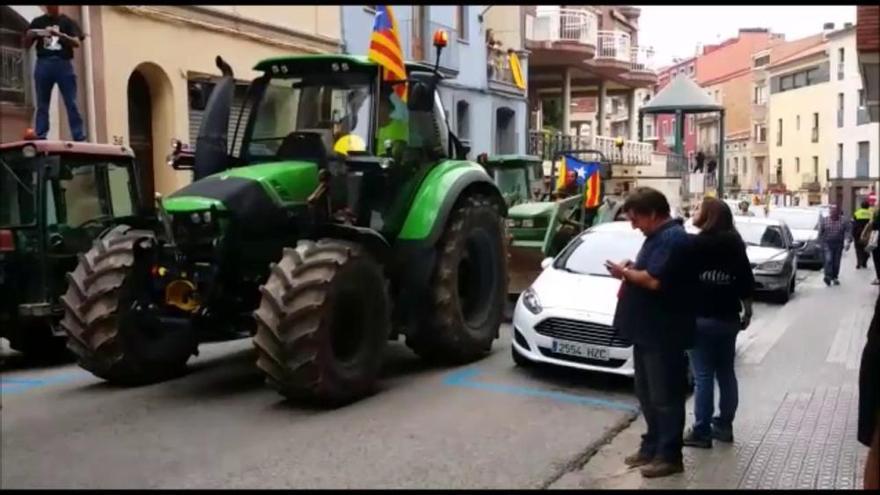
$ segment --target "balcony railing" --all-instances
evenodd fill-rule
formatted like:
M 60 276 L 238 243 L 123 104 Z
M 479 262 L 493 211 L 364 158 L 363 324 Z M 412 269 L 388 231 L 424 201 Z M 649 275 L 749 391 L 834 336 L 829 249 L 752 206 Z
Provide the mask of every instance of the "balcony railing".
M 836 163 L 836 178 L 841 179 L 843 179 L 844 174 L 843 167 L 843 162 L 839 159 Z
M 863 107 L 859 107 L 857 111 L 857 125 L 864 125 L 870 123 L 870 116 L 867 108 Z
M 26 99 L 25 72 L 25 61 L 26 59 L 24 50 L 17 48 L 4 46 L 0 48 L 0 82 L 0 95 L 3 101 L 9 101 L 17 103 L 24 104 Z
M 869 163 L 867 158 L 860 158 L 856 160 L 856 178 L 861 179 L 866 179 L 870 177 L 870 172 Z
M 449 33 L 456 31 L 449 26 L 434 22 L 425 23 L 426 30 L 415 29 L 413 20 L 405 20 L 398 23 L 401 46 L 406 60 L 419 61 L 434 64 L 436 55 L 432 42 L 433 33 L 438 29 L 442 29 Z M 459 45 L 457 36 L 448 36 L 448 46 L 441 52 L 439 68 L 458 73 L 459 69 Z
M 655 67 L 653 62 L 654 48 L 633 46 L 631 49 L 631 56 L 632 70 L 638 72 L 655 72 Z
M 666 173 L 667 177 L 680 177 L 687 174 L 689 170 L 687 158 L 681 155 L 672 153 L 668 153 L 666 156 Z
M 515 87 L 515 84 L 510 64 L 509 54 L 503 51 L 497 50 L 489 50 L 487 57 L 488 61 L 488 74 L 489 80 L 493 82 L 504 83 Z
M 821 190 L 821 185 L 818 176 L 812 173 L 805 173 L 801 175 L 801 189 L 804 190 L 814 192 Z
M 533 41 L 546 42 L 554 42 L 563 41 L 595 46 L 597 45 L 597 32 L 598 18 L 594 13 L 583 9 L 571 9 L 561 8 L 557 10 L 552 10 L 538 13 L 534 20 L 529 39 Z
M 811 131 L 811 141 L 816 144 L 819 140 L 819 129 L 817 128 L 812 128 Z
M 615 144 L 615 138 L 604 136 L 578 136 L 556 133 L 549 133 L 541 131 L 534 131 L 529 133 L 529 146 L 528 153 L 540 157 L 545 160 L 552 160 L 556 153 L 563 150 L 580 149 L 589 149 L 601 151 L 607 159 L 614 163 L 621 163 L 629 165 L 649 165 L 651 162 L 652 144 L 629 140 L 625 140 L 622 149 L 618 149 Z
M 632 59 L 631 48 L 631 38 L 628 33 L 620 31 L 598 31 L 598 47 L 596 59 L 612 60 L 626 63 L 630 63 Z

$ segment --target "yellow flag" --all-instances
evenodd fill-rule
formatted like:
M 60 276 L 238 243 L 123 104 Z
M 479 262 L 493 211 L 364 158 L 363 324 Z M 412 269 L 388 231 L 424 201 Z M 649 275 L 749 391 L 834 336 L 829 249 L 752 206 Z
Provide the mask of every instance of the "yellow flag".
M 516 53 L 510 50 L 509 55 L 509 62 L 511 71 L 515 84 L 519 89 L 524 90 L 526 88 L 522 72 L 522 68 L 520 62 Z

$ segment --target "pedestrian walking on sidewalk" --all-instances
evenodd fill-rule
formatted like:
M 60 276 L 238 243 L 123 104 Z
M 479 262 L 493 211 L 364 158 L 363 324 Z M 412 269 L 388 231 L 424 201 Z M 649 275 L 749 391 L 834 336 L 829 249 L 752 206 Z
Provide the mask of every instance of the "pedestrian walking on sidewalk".
M 824 251 L 824 281 L 826 286 L 835 285 L 840 285 L 839 279 L 840 263 L 843 251 L 848 251 L 852 242 L 852 225 L 850 221 L 841 215 L 839 206 L 831 204 L 829 215 L 820 219 L 818 239 Z
M 867 333 L 867 338 L 862 354 L 859 372 L 858 432 L 858 441 L 869 448 L 865 466 L 864 488 L 876 490 L 880 487 L 880 293 L 875 303 L 875 311 Z
M 865 248 L 867 244 L 867 239 L 863 239 L 862 233 L 864 232 L 866 227 L 872 220 L 872 213 L 869 202 L 866 200 L 861 203 L 860 208 L 855 211 L 853 215 L 853 226 L 852 233 L 854 240 L 854 244 L 857 260 L 857 269 L 863 268 L 867 268 L 867 263 L 869 255 Z
M 692 261 L 699 282 L 695 293 L 696 329 L 693 348 L 688 352 L 694 372 L 694 425 L 684 436 L 683 445 L 711 449 L 713 438 L 725 442 L 733 442 L 733 422 L 738 403 L 738 385 L 734 367 L 736 337 L 739 331 L 746 328 L 751 321 L 754 278 L 744 243 L 734 226 L 733 214 L 727 204 L 715 198 L 705 198 L 693 225 L 701 230 L 692 240 Z M 719 390 L 719 416 L 713 419 L 714 407 L 714 387 L 717 379 Z
M 60 13 L 58 5 L 47 5 L 46 14 L 35 18 L 30 24 L 25 36 L 25 47 L 29 48 L 37 41 L 37 59 L 34 74 L 36 97 L 35 133 L 38 139 L 46 139 L 49 129 L 49 109 L 53 87 L 58 84 L 66 109 L 71 133 L 75 141 L 86 141 L 86 136 L 83 121 L 76 102 L 77 92 L 76 77 L 72 63 L 73 49 L 79 47 L 84 36 L 78 24 L 67 16 Z
M 872 284 L 876 285 L 880 284 L 880 248 L 875 248 L 871 250 L 871 256 L 874 266 L 875 274 L 875 278 Z M 880 232 L 880 207 L 875 209 L 871 223 L 871 232 Z
M 629 218 L 633 227 L 642 231 L 646 237 L 634 263 L 628 260 L 618 263 L 606 260 L 606 267 L 612 276 L 622 281 L 613 327 L 633 344 L 636 392 L 647 426 L 647 432 L 643 435 L 639 451 L 626 458 L 625 463 L 632 467 L 641 466 L 641 474 L 649 479 L 683 472 L 682 441 L 685 419 L 686 383 L 686 349 L 692 345 L 695 322 L 692 301 L 695 278 L 689 263 L 690 239 L 682 226 L 670 218 L 670 206 L 664 195 L 653 188 L 639 188 L 627 197 L 621 209 Z

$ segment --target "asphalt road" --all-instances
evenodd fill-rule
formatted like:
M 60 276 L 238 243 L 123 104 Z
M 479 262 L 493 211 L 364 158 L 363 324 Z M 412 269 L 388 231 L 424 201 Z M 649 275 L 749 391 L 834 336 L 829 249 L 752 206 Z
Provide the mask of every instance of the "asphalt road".
M 0 418 L 0 488 L 515 488 L 547 486 L 582 461 L 601 442 L 635 418 L 635 402 L 628 379 L 562 370 L 524 370 L 514 367 L 509 352 L 509 328 L 505 330 L 491 357 L 461 368 L 429 368 L 399 342 L 389 346 L 381 392 L 365 400 L 337 410 L 311 409 L 286 401 L 263 384 L 249 340 L 203 346 L 188 375 L 168 382 L 130 389 L 111 387 L 73 364 L 37 368 L 7 350 L 3 367 Z

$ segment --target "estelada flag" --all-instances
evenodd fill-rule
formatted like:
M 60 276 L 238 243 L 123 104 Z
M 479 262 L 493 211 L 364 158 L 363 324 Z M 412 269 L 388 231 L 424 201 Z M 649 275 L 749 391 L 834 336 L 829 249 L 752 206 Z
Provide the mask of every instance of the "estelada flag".
M 601 183 L 600 172 L 601 168 L 599 162 L 585 162 L 568 155 L 564 157 L 565 168 L 576 173 L 577 180 L 577 184 L 585 186 L 584 193 L 585 208 L 591 208 L 598 207 L 600 203 L 600 197 Z
M 401 48 L 398 27 L 391 6 L 377 5 L 368 52 L 368 59 L 380 65 L 383 69 L 383 81 L 406 80 L 406 71 L 404 63 L 404 56 Z M 407 91 L 405 82 L 394 86 L 395 92 L 403 102 L 407 102 Z

